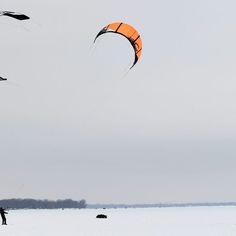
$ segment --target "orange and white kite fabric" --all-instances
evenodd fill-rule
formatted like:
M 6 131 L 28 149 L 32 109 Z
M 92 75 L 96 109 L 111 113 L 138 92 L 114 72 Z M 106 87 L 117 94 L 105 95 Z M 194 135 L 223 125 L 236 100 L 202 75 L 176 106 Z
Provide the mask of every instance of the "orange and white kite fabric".
M 142 50 L 142 41 L 140 36 L 136 29 L 130 25 L 122 22 L 115 22 L 110 24 L 109 24 L 102 29 L 97 35 L 94 41 L 95 42 L 98 37 L 103 34 L 108 33 L 116 33 L 121 35 L 128 39 L 132 46 L 134 50 L 135 54 L 135 58 L 132 67 L 131 65 L 131 69 L 137 62 L 141 56 Z

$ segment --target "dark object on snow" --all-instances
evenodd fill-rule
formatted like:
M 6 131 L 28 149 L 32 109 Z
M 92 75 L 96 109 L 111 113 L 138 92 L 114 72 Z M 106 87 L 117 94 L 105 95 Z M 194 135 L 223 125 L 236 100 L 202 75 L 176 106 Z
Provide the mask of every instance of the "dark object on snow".
M 100 214 L 95 217 L 97 218 L 107 218 L 107 215 L 101 214 Z
M 5 214 L 9 214 L 6 212 L 5 213 L 5 208 L 4 210 L 1 206 L 0 208 L 0 212 L 2 219 L 2 225 L 7 225 L 6 220 Z
M 8 79 L 7 78 L 0 77 L 0 81 L 4 81 Z

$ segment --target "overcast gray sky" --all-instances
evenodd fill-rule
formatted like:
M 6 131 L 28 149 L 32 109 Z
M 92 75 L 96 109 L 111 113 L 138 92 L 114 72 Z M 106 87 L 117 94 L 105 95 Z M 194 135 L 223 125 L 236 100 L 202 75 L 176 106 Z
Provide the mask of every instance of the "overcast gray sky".
M 236 45 L 236 28 L 235 1 L 203 0 L 194 1 L 190 0 L 147 0 L 142 3 L 129 0 L 103 0 L 97 1 L 57 0 L 1 0 L 1 9 L 22 12 L 32 17 L 29 22 L 19 22 L 6 17 L 0 17 L 1 39 L 0 47 L 1 55 L 0 76 L 8 76 L 8 82 L 0 82 L 0 187 L 0 198 L 26 197 L 55 199 L 62 198 L 85 199 L 91 203 L 144 203 L 167 202 L 236 201 L 236 191 L 234 187 L 236 176 L 235 166 L 236 162 Z M 126 75 L 127 68 L 133 59 L 133 52 L 128 42 L 121 37 L 110 35 L 102 36 L 93 48 L 93 39 L 102 27 L 113 21 L 122 21 L 132 24 L 141 34 L 143 42 L 143 54 L 141 59 L 133 69 Z

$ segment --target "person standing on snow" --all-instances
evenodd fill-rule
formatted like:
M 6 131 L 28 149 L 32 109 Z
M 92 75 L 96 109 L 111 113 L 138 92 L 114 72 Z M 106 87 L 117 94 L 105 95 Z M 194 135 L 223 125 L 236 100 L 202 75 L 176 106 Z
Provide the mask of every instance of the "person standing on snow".
M 6 212 L 5 213 L 5 208 L 4 210 L 1 206 L 0 208 L 0 212 L 2 219 L 2 225 L 7 225 L 6 220 L 5 214 L 9 214 Z

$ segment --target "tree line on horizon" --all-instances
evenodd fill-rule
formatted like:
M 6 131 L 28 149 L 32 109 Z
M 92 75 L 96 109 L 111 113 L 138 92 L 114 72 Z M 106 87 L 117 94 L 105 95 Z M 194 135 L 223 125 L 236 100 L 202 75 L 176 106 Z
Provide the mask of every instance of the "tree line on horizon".
M 48 199 L 43 200 L 29 199 L 31 198 L 27 199 L 6 199 L 0 200 L 0 207 L 2 207 L 6 209 L 60 209 L 73 208 L 80 209 L 85 208 L 87 207 L 86 200 L 82 199 L 83 200 L 76 201 L 71 199 L 57 200 L 46 200 Z

